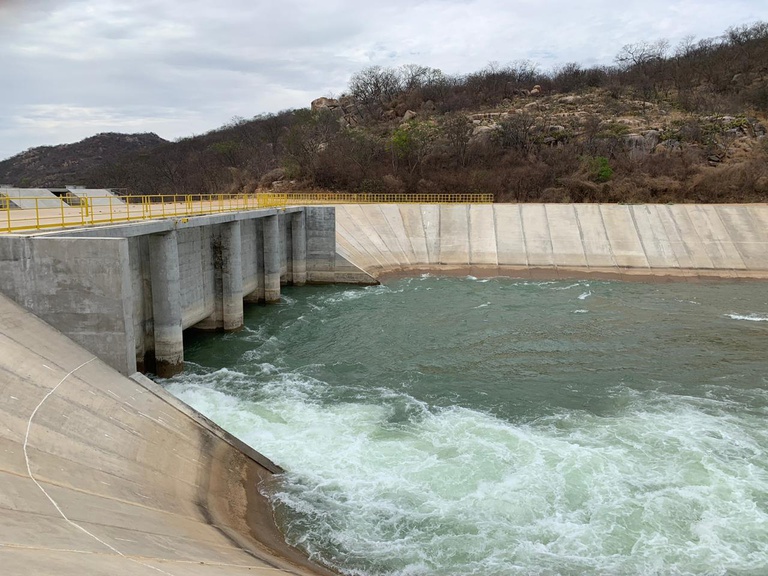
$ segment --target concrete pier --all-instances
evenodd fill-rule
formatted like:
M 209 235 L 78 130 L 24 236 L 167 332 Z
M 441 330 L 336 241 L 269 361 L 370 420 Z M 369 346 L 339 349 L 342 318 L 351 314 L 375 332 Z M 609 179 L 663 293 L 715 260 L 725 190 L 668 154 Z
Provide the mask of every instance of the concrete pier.
M 292 254 L 292 284 L 299 286 L 306 284 L 307 278 L 307 263 L 306 265 L 307 252 L 306 218 L 304 212 L 297 212 L 292 215 Z
M 183 371 L 183 339 L 179 261 L 176 230 L 170 232 L 150 235 L 150 272 L 152 283 L 152 310 L 154 329 L 154 351 L 157 376 L 168 377 Z
M 265 303 L 264 251 L 263 224 L 263 219 L 257 219 L 250 222 L 250 241 L 253 247 L 253 250 L 242 256 L 244 271 L 249 269 L 251 270 L 250 277 L 252 280 L 249 284 L 250 289 L 244 289 L 244 303 Z
M 212 240 L 209 244 L 210 250 L 209 259 L 210 263 L 205 267 L 212 273 L 213 309 L 211 314 L 193 326 L 198 329 L 212 331 L 217 330 L 232 331 L 239 330 L 243 325 L 243 271 L 241 229 L 241 224 L 238 220 L 217 225 L 212 232 Z M 200 246 L 201 251 L 205 252 L 204 247 Z M 194 279 L 190 279 L 190 283 L 194 283 Z
M 243 325 L 243 302 L 241 246 L 241 227 L 240 222 L 236 221 L 221 225 L 220 248 L 221 271 L 222 313 L 222 326 L 225 331 L 239 330 Z
M 263 219 L 264 259 L 264 298 L 267 303 L 280 302 L 281 294 L 280 286 L 281 268 L 280 230 L 278 218 L 277 214 Z

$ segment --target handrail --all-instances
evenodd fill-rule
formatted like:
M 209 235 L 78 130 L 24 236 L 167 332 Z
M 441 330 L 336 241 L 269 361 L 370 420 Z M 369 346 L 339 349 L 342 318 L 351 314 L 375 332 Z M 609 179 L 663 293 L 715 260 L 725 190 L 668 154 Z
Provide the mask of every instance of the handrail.
M 28 196 L 0 197 L 0 233 L 6 233 L 120 223 L 152 219 L 193 216 L 268 208 L 286 208 L 285 199 L 274 194 L 234 195 L 217 194 L 213 195 L 163 195 L 141 196 L 96 196 L 82 197 L 71 204 L 64 199 Z
M 313 192 L 311 193 L 278 193 L 274 195 L 284 197 L 287 205 L 319 204 L 408 204 L 412 203 L 425 204 L 476 204 L 493 203 L 494 199 L 493 194 L 415 194 L 393 193 L 347 193 L 325 192 Z
M 283 193 L 189 195 L 96 196 L 68 197 L 0 196 L 0 233 L 6 233 L 108 224 L 174 217 L 182 217 L 267 208 L 284 208 L 289 205 L 367 204 L 372 203 L 473 204 L 493 202 L 493 194 L 366 194 L 344 193 Z

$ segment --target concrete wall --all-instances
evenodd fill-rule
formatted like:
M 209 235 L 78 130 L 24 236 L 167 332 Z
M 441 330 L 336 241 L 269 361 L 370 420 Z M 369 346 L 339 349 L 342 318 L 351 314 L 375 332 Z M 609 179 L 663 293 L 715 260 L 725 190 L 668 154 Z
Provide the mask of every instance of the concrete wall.
M 663 275 L 768 278 L 768 205 L 612 205 L 578 204 L 408 205 L 346 205 L 337 207 L 336 218 L 338 253 L 349 262 L 375 276 L 394 272 L 421 270 L 465 270 L 488 274 L 507 273 L 525 275 L 542 273 L 548 275 L 601 274 L 629 277 Z
M 335 209 L 326 207 L 306 207 L 305 212 L 307 220 L 306 228 L 307 240 L 307 281 L 312 282 L 336 282 L 335 272 L 336 252 L 336 230 Z
M 339 274 L 336 270 L 334 207 L 313 207 L 302 217 L 302 207 L 279 211 L 273 209 L 70 230 L 24 236 L 0 236 L 0 290 L 38 315 L 126 375 L 138 369 L 157 373 L 159 362 L 168 367 L 167 376 L 182 366 L 183 352 L 181 331 L 193 326 L 205 330 L 236 329 L 242 325 L 242 302 L 278 301 L 281 284 L 312 282 L 374 282 L 370 277 L 342 259 L 338 259 Z M 158 310 L 163 313 L 163 322 L 158 322 Z
M 133 380 L 125 377 L 33 315 L 0 294 L 0 512 L 0 573 L 10 576 L 53 574 L 60 576 L 254 575 L 258 576 L 331 574 L 312 564 L 302 554 L 286 545 L 273 520 L 271 506 L 258 492 L 259 483 L 268 482 L 281 469 L 139 375 Z
M 107 189 L 91 189 L 72 187 L 67 187 L 71 194 L 80 198 L 87 198 L 90 205 L 96 207 L 107 206 L 117 206 L 124 203 L 122 199 L 111 191 Z
M 63 203 L 60 199 L 49 190 L 40 188 L 0 188 L 0 196 L 8 198 L 17 206 L 22 209 L 51 208 L 61 208 Z
M 0 240 L 0 276 L 3 292 L 47 322 L 68 332 L 71 337 L 86 348 L 98 351 L 101 358 L 117 370 L 129 374 L 136 371 L 136 358 L 134 353 L 133 290 L 130 274 L 128 241 L 124 239 L 69 238 L 65 239 L 8 237 Z

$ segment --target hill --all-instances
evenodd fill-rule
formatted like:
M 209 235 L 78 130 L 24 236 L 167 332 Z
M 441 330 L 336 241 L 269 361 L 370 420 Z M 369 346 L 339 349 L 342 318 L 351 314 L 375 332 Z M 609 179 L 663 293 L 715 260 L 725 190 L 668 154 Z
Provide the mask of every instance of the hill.
M 131 153 L 149 151 L 166 141 L 153 133 L 131 134 L 101 133 L 76 143 L 32 148 L 0 162 L 0 182 L 23 187 L 52 187 L 78 183 L 87 172 L 105 163 L 110 163 Z
M 352 76 L 347 93 L 338 98 L 317 98 L 309 108 L 235 120 L 207 134 L 103 159 L 87 167 L 79 157 L 61 158 L 61 165 L 76 166 L 66 174 L 77 184 L 96 187 L 118 187 L 145 194 L 249 193 L 261 188 L 317 189 L 369 193 L 493 193 L 497 201 L 606 202 L 768 202 L 768 22 L 730 28 L 717 38 L 685 41 L 673 49 L 664 40 L 625 45 L 611 66 L 584 68 L 574 62 L 545 73 L 526 60 L 454 77 L 418 64 L 393 68 L 369 67 Z M 60 174 L 39 175 L 49 182 Z

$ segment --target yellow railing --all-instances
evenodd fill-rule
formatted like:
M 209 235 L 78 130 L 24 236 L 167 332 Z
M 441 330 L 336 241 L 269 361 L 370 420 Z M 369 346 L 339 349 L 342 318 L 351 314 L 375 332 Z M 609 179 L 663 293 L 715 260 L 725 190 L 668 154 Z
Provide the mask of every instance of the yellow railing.
M 17 232 L 120 223 L 143 220 L 191 216 L 266 208 L 284 208 L 286 204 L 284 196 L 275 194 L 259 194 L 255 195 L 177 195 L 80 197 L 75 202 L 68 198 L 61 199 L 38 197 L 0 197 L 0 232 Z
M 379 204 L 402 203 L 437 204 L 469 204 L 494 203 L 493 194 L 366 194 L 321 192 L 319 193 L 284 193 L 275 195 L 284 197 L 287 205 L 328 204 Z
M 260 193 L 253 195 L 174 195 L 77 197 L 71 194 L 61 198 L 43 197 L 10 197 L 0 196 L 0 232 L 18 232 L 119 223 L 143 220 L 191 216 L 266 208 L 283 208 L 290 205 L 349 204 L 389 203 L 462 204 L 493 203 L 492 194 L 362 194 L 340 193 Z

